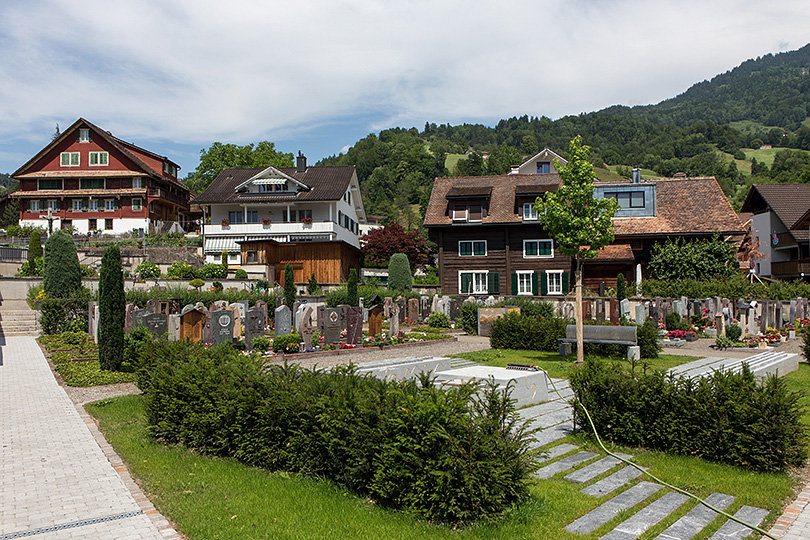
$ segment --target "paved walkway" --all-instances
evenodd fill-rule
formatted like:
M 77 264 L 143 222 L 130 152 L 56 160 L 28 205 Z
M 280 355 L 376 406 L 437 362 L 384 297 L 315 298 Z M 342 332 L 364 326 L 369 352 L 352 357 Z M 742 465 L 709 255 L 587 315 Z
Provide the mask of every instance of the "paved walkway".
M 54 540 L 81 538 L 128 540 L 181 538 L 158 513 L 133 482 L 123 465 L 98 432 L 92 419 L 78 411 L 54 378 L 44 357 L 33 337 L 4 337 L 0 341 L 3 363 L 0 367 L 0 513 L 0 540 L 31 537 L 37 540 Z

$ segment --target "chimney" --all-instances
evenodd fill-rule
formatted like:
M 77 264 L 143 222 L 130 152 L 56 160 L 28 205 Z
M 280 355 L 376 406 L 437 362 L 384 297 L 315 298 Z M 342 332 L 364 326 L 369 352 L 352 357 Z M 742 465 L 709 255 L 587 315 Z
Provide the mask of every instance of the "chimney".
M 641 178 L 640 169 L 639 167 L 634 167 L 632 171 L 632 182 L 637 184 L 641 182 Z
M 306 162 L 306 158 L 299 149 L 298 155 L 296 159 L 296 168 L 297 172 L 302 173 L 306 171 L 307 166 Z

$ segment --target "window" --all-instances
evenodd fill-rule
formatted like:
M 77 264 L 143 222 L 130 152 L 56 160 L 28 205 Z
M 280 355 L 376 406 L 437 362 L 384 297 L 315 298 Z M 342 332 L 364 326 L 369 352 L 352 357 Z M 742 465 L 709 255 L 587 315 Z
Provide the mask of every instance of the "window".
M 457 204 L 452 207 L 451 216 L 453 221 L 481 222 L 484 217 L 486 217 L 486 211 L 482 204 Z
M 86 206 L 86 202 L 81 199 L 73 199 L 72 202 L 72 211 L 75 212 L 81 212 Z
M 257 223 L 259 222 L 258 211 L 254 210 L 255 211 L 246 211 L 247 217 L 246 223 Z
M 41 210 L 40 200 L 31 200 L 29 201 L 28 202 L 28 208 L 29 212 L 40 212 Z
M 89 190 L 91 189 L 96 190 L 101 190 L 105 189 L 105 179 L 80 179 L 80 189 L 84 189 Z
M 104 220 L 105 222 L 105 230 L 112 230 L 113 228 L 113 219 L 109 218 L 108 218 Z
M 163 170 L 164 174 L 167 174 L 171 176 L 176 176 L 177 168 L 168 162 L 164 162 L 163 165 Z
M 52 199 L 47 201 L 47 209 L 53 212 L 59 211 L 59 201 L 54 199 Z
M 248 264 L 255 263 L 253 264 L 258 263 L 258 252 L 256 251 L 248 251 L 247 254 L 247 262 Z
M 643 191 L 634 191 L 632 192 L 605 192 L 605 198 L 613 198 L 617 200 L 622 209 L 631 208 L 645 208 L 645 197 Z
M 89 166 L 108 166 L 108 152 L 89 152 Z
M 561 270 L 555 270 L 553 271 L 546 271 L 547 287 L 548 294 L 551 295 L 563 294 L 563 276 L 564 272 Z
M 546 161 L 540 161 L 536 163 L 537 168 L 536 173 L 541 174 L 550 173 L 550 162 Z
M 80 164 L 80 156 L 79 152 L 64 152 L 60 154 L 60 166 L 65 167 L 78 167 Z
M 142 209 L 142 199 L 140 198 L 133 198 L 132 201 L 131 208 L 132 206 L 132 211 L 137 212 L 141 211 Z
M 95 199 L 91 199 L 90 201 L 89 199 L 89 211 L 98 211 L 98 203 L 99 201 Z
M 524 240 L 523 245 L 523 258 L 549 258 L 553 257 L 553 242 L 550 240 Z
M 38 182 L 38 190 L 61 190 L 63 185 L 62 179 L 40 179 Z
M 534 203 L 523 203 L 523 220 L 537 220 L 538 218 L 537 212 Z
M 92 219 L 88 219 L 88 230 L 92 231 L 97 230 L 97 220 L 94 218 L 90 218 Z
M 459 256 L 486 256 L 487 252 L 487 241 L 459 241 Z
M 78 134 L 78 142 L 82 143 L 86 143 L 91 142 L 92 138 L 91 139 L 91 134 L 89 129 L 83 128 L 85 129 L 79 129 Z
M 244 217 L 242 212 L 240 211 L 231 211 L 228 218 L 231 224 L 239 224 L 243 223 L 243 219 Z
M 104 202 L 104 210 L 107 211 L 116 211 L 118 208 L 116 199 L 105 199 Z
M 482 221 L 483 214 L 482 211 L 482 207 L 479 203 L 479 205 L 470 205 L 469 209 L 468 222 L 478 222 Z
M 131 183 L 131 187 L 134 189 L 141 189 L 144 187 L 143 184 L 143 179 L 139 177 L 135 177 L 137 178 L 132 178 Z
M 452 221 L 467 221 L 467 208 L 463 207 L 455 206 L 452 211 Z
M 470 272 L 459 271 L 459 281 L 460 285 L 459 294 L 486 294 L 488 291 L 488 271 Z
M 515 293 L 519 295 L 531 295 L 537 293 L 537 285 L 534 271 L 518 271 L 516 274 L 516 289 Z

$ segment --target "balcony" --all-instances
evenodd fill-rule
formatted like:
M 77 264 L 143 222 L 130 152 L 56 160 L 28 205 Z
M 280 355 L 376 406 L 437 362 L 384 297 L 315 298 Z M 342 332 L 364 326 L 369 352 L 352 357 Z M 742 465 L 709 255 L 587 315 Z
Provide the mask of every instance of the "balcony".
M 290 223 L 278 222 L 272 222 L 266 226 L 261 223 L 242 223 L 226 225 L 216 224 L 208 224 L 204 226 L 204 233 L 206 237 L 223 236 L 240 236 L 246 239 L 269 238 L 281 242 L 293 242 L 299 240 L 317 240 L 332 241 L 339 240 L 344 241 L 355 247 L 359 247 L 358 237 L 336 223 L 329 221 L 313 221 L 310 225 L 299 222 Z
M 781 233 L 777 233 L 777 244 L 772 245 L 774 249 L 787 249 L 798 246 L 793 235 L 789 232 L 783 232 Z
M 175 193 L 173 193 L 163 188 L 149 188 L 148 193 L 149 197 L 152 197 L 165 200 L 180 206 L 187 210 L 189 206 L 189 202 L 188 198 Z
M 774 262 L 771 263 L 771 273 L 774 278 L 792 278 L 799 277 L 801 274 L 810 275 L 810 261 L 797 261 Z

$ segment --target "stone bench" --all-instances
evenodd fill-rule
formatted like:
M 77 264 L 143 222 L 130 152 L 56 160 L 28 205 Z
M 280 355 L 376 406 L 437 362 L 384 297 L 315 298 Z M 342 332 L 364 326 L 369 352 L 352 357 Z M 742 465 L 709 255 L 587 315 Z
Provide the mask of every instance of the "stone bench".
M 583 325 L 583 343 L 589 343 L 627 346 L 627 360 L 640 359 L 640 352 L 637 343 L 637 326 L 632 326 Z M 571 345 L 577 342 L 576 331 L 576 325 L 566 325 L 566 338 L 559 338 L 560 345 L 559 350 L 559 354 L 563 356 L 570 355 L 572 349 Z

